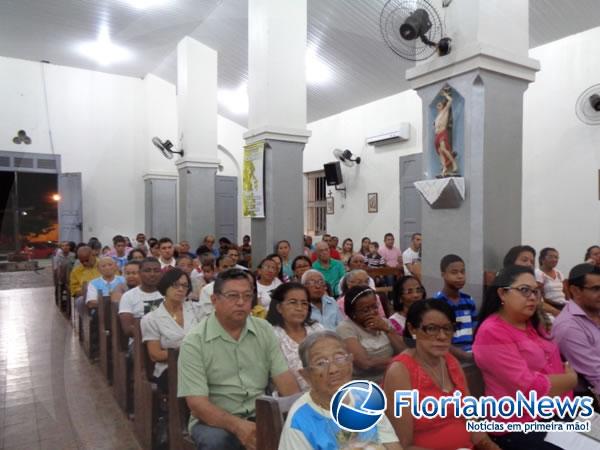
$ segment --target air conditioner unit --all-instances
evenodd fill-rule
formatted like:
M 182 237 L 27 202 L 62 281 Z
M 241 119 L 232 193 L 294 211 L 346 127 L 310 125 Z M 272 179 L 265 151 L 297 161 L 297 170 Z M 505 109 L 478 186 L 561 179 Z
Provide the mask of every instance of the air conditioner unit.
M 410 123 L 401 123 L 400 126 L 389 132 L 366 138 L 366 143 L 370 145 L 379 146 L 393 143 L 409 141 L 410 137 Z

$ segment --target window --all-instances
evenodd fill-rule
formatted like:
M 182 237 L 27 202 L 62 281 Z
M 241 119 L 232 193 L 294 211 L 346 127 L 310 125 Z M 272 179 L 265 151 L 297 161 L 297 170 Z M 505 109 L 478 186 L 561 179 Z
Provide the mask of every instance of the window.
M 326 181 L 324 171 L 306 173 L 307 181 L 307 233 L 313 235 L 320 235 L 326 232 Z

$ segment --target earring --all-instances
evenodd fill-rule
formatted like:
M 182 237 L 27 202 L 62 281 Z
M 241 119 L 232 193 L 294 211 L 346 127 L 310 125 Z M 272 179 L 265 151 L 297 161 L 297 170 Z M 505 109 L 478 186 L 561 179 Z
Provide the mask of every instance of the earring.
M 412 339 L 414 340 L 418 339 L 417 338 L 416 334 L 412 334 Z

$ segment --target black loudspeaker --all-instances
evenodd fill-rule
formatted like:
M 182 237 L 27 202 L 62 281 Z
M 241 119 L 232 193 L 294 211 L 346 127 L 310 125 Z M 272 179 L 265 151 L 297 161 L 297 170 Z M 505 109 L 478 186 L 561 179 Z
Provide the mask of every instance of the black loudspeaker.
M 333 162 L 324 164 L 324 168 L 326 180 L 326 184 L 329 186 L 335 186 L 339 185 L 343 183 L 343 179 L 342 175 L 340 161 Z

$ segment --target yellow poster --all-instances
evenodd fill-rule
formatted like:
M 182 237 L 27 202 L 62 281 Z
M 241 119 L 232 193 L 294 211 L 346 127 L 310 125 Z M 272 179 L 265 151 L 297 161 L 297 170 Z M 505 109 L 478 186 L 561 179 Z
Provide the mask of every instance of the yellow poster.
M 243 182 L 242 208 L 244 217 L 265 218 L 264 207 L 264 143 L 265 142 L 261 141 L 244 147 Z

